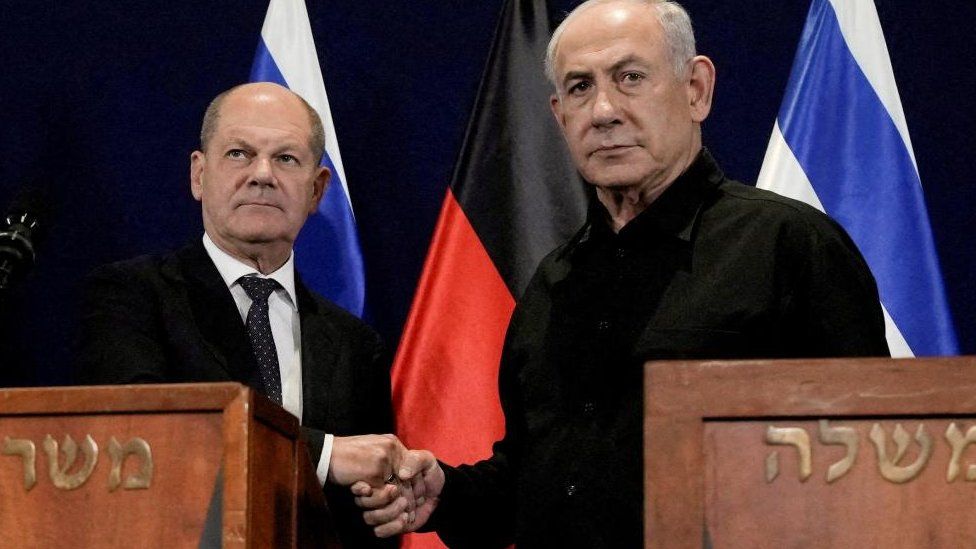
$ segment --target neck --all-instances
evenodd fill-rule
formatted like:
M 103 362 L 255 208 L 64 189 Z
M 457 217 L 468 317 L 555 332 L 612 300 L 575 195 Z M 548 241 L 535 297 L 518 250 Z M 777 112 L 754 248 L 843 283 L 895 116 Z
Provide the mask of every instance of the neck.
M 646 209 L 670 184 L 670 183 L 645 189 L 635 188 L 620 189 L 597 187 L 596 192 L 597 197 L 610 214 L 610 227 L 615 232 L 619 232 L 623 227 Z
M 670 170 L 664 172 L 663 176 L 656 180 L 646 181 L 638 185 L 615 187 L 617 186 L 596 187 L 596 196 L 607 210 L 610 216 L 610 225 L 613 232 L 618 232 L 627 224 L 643 212 L 676 180 L 684 173 L 697 157 L 701 149 L 700 137 L 689 150 L 690 152 L 679 159 Z
M 285 264 L 289 258 L 292 250 L 290 245 L 282 245 L 275 243 L 238 243 L 233 246 L 211 236 L 214 244 L 226 253 L 253 268 L 263 275 L 267 275 L 277 270 Z

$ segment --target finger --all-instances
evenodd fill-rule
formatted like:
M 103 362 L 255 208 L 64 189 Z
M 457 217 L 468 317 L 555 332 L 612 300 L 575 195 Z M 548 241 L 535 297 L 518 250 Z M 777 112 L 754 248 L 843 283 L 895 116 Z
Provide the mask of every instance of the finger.
M 426 498 L 426 483 L 423 475 L 417 475 L 408 482 L 413 494 L 415 501 L 415 506 L 418 507 L 423 505 Z
M 401 493 L 407 504 L 405 511 L 408 513 L 407 524 L 412 523 L 415 519 L 416 500 L 414 495 L 412 481 L 406 481 L 401 484 Z
M 419 450 L 408 450 L 403 455 L 398 468 L 397 474 L 401 480 L 405 480 L 412 479 L 418 473 L 430 468 L 434 462 L 433 454 L 427 451 Z
M 351 492 L 356 496 L 370 496 L 373 490 L 371 486 L 366 482 L 362 481 L 358 481 L 351 486 Z
M 407 515 L 406 511 L 407 503 L 406 499 L 401 497 L 396 499 L 392 504 L 381 508 L 365 511 L 363 514 L 364 521 L 371 526 L 381 525 L 395 520 L 402 515 Z
M 402 482 L 399 486 L 400 490 L 400 494 L 406 499 L 407 503 L 407 511 L 412 511 L 416 504 L 416 501 L 413 489 L 412 482 Z
M 404 513 L 392 521 L 375 527 L 374 530 L 375 535 L 380 538 L 386 538 L 411 531 L 407 523 L 407 515 Z
M 396 485 L 386 485 L 382 488 L 378 489 L 372 489 L 371 494 L 354 498 L 355 503 L 361 508 L 368 509 L 378 509 L 386 506 L 394 502 L 397 498 L 401 496 L 400 491 L 400 487 Z

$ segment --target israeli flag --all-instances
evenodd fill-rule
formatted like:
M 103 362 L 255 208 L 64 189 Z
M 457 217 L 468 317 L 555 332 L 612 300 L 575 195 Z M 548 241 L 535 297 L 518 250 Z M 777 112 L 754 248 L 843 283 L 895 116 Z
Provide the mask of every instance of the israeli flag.
M 783 102 L 767 149 L 757 186 L 806 202 L 829 214 L 847 230 L 865 257 L 877 281 L 885 317 L 887 341 L 894 357 L 957 355 L 958 348 L 946 299 L 914 154 L 880 23 L 873 0 L 813 0 L 799 45 Z
M 322 164 L 330 169 L 332 175 L 325 195 L 316 214 L 309 217 L 295 245 L 296 265 L 305 283 L 340 306 L 359 317 L 364 314 L 365 280 L 363 262 L 356 229 L 356 224 L 327 96 L 304 0 L 271 0 L 263 26 L 250 77 L 251 82 L 274 82 L 287 87 L 304 98 L 320 115 L 325 131 L 325 153 Z

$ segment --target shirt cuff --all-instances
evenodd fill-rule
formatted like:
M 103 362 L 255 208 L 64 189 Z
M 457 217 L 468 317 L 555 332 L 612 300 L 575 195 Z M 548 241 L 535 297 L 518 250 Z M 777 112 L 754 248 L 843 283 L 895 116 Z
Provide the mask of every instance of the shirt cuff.
M 316 472 L 320 485 L 325 486 L 327 481 L 333 446 L 334 435 L 326 433 L 324 436 L 322 449 Z

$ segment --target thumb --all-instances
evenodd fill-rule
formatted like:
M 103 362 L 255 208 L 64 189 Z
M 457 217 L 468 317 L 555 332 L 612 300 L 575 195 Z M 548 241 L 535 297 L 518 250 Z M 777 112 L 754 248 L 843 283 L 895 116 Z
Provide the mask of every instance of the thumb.
M 435 463 L 435 458 L 431 452 L 424 450 L 409 450 L 403 456 L 396 475 L 401 479 L 406 480 L 413 478 L 416 474 L 429 468 Z

